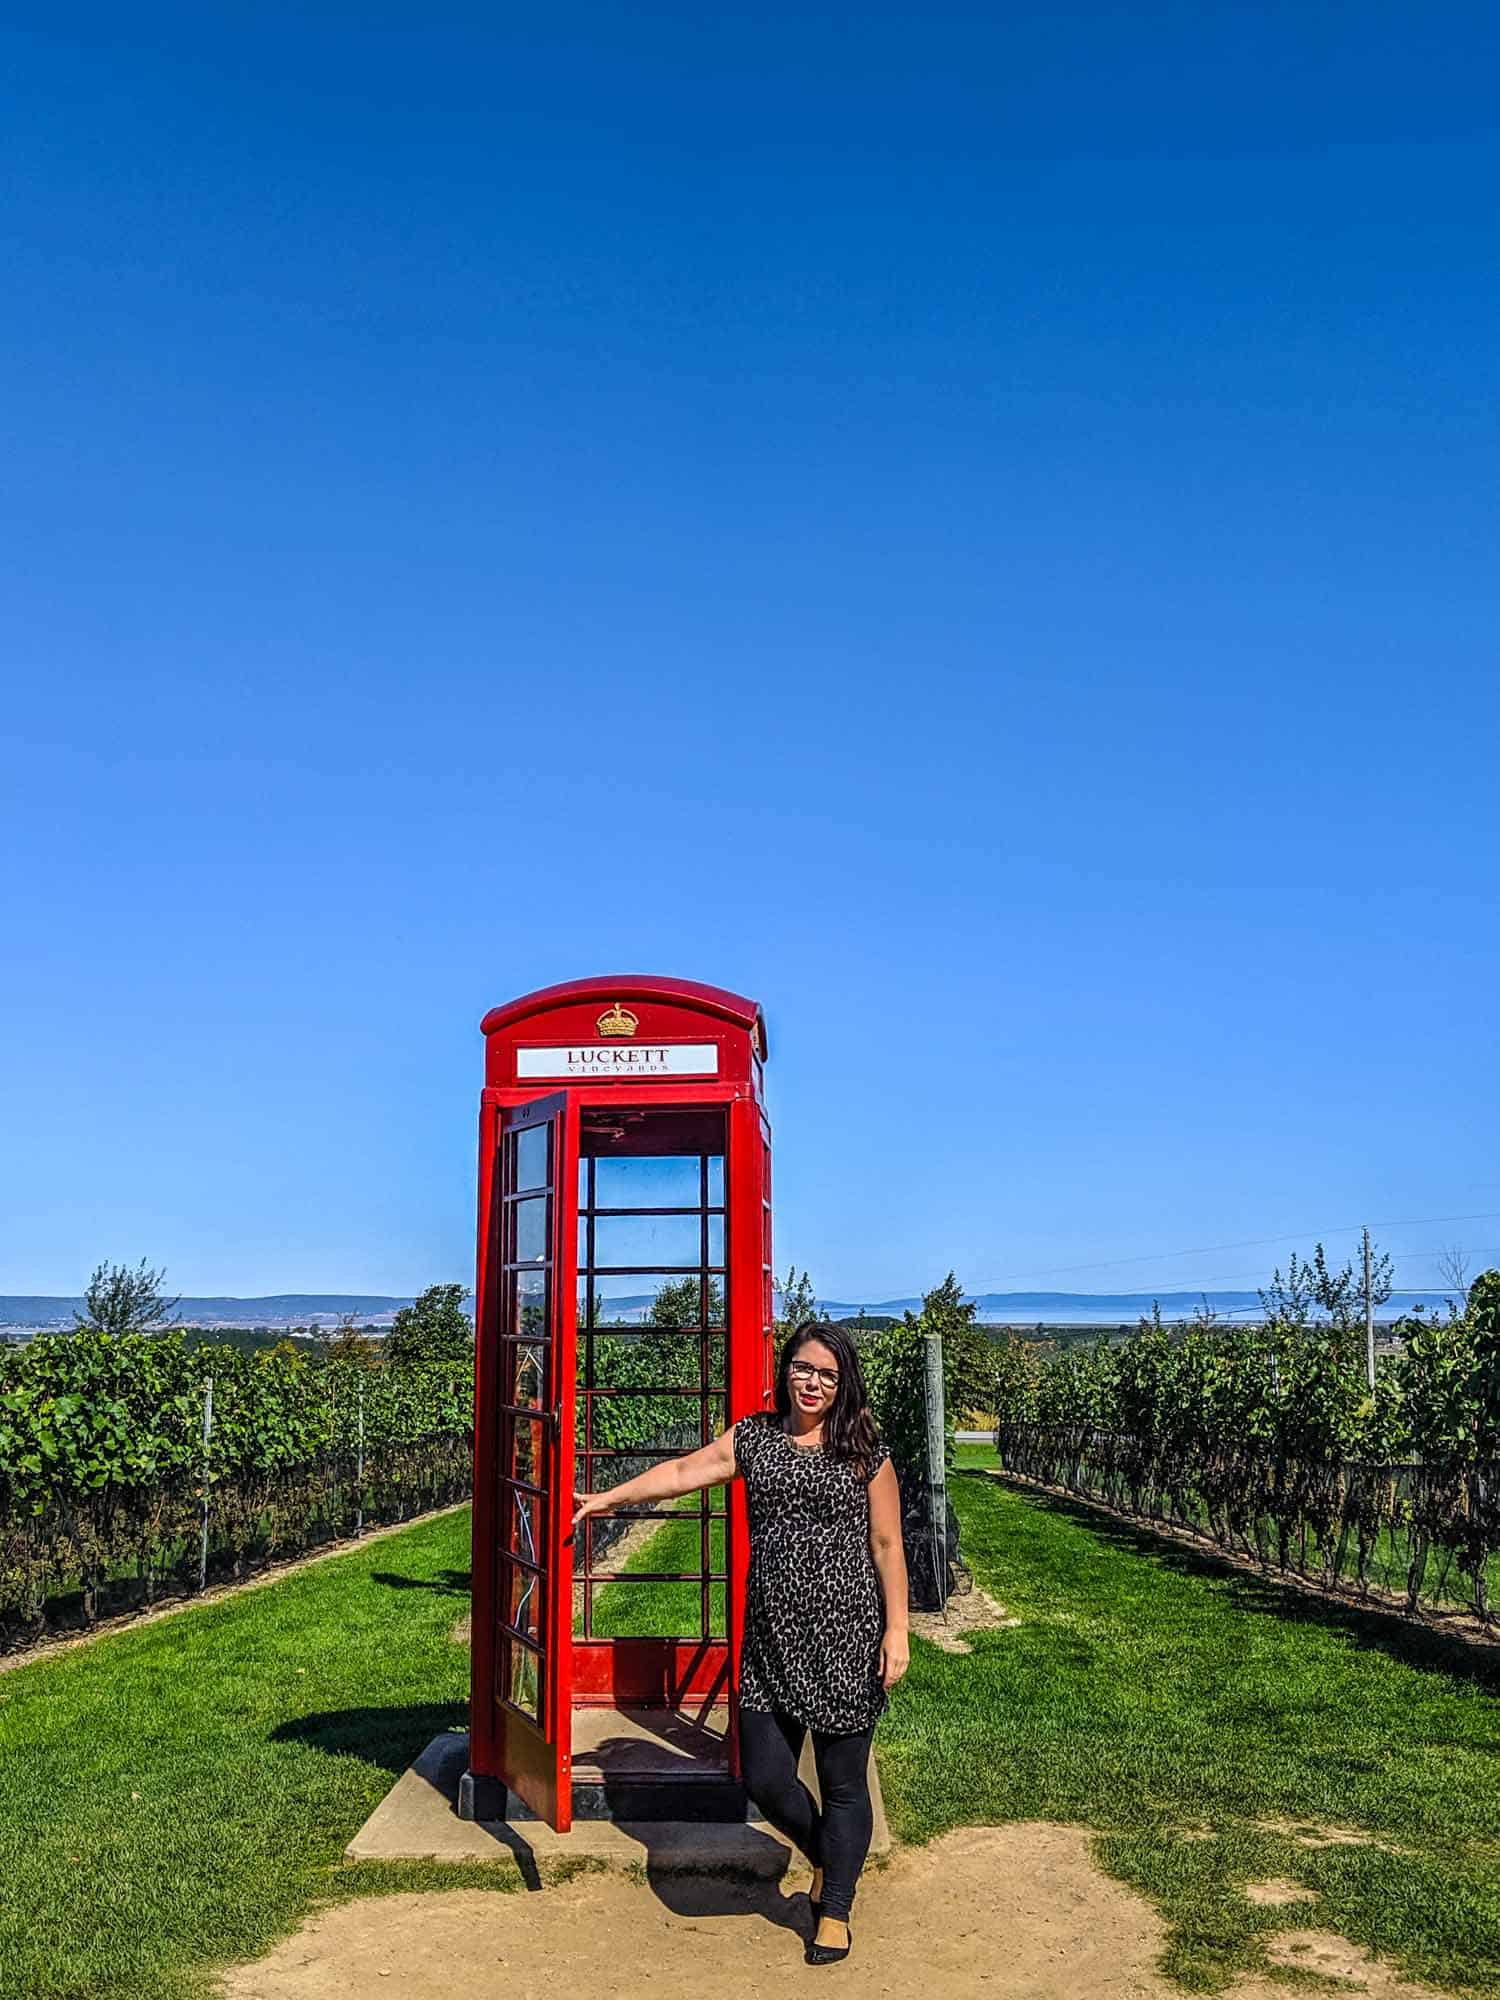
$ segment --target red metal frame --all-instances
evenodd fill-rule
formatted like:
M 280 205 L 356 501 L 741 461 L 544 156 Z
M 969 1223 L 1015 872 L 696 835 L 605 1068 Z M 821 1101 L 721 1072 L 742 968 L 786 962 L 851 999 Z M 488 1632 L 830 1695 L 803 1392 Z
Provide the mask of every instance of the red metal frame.
M 471 1690 L 471 1769 L 499 1774 L 537 1812 L 563 1832 L 571 1823 L 571 1709 L 565 1694 L 571 1684 L 572 1604 L 570 1545 L 575 1367 L 573 1296 L 576 1283 L 576 1245 L 562 1191 L 577 1184 L 577 1111 L 563 1091 L 497 1109 L 488 1122 L 491 1134 L 479 1249 L 476 1362 L 484 1377 L 484 1394 L 476 1393 L 476 1464 L 487 1463 L 486 1478 L 475 1487 L 473 1676 Z M 540 1618 L 541 1716 L 532 1718 L 500 1697 L 498 1673 L 506 1647 L 500 1619 L 503 1521 L 497 1502 L 505 1487 L 504 1334 L 500 1321 L 505 1292 L 503 1149 L 508 1134 L 527 1123 L 550 1127 L 550 1281 L 543 1445 Z M 487 1604 L 481 1645 L 478 1608 Z M 486 1525 L 480 1533 L 480 1491 Z
M 737 1481 L 729 1490 L 726 1522 L 727 1636 L 724 1640 L 575 1639 L 572 1630 L 571 1547 L 565 1542 L 571 1511 L 576 1355 L 577 1192 L 580 1113 L 593 1107 L 723 1107 L 726 1112 L 726 1416 L 729 1423 L 769 1402 L 773 1376 L 770 1285 L 769 1130 L 761 1097 L 767 1035 L 758 1004 L 711 985 L 639 975 L 567 982 L 523 997 L 485 1015 L 486 1073 L 480 1116 L 470 1769 L 507 1781 L 562 1832 L 570 1826 L 571 1709 L 588 1705 L 698 1705 L 729 1697 L 731 1769 L 738 1775 L 736 1707 L 749 1549 L 744 1497 Z M 566 1098 L 554 1210 L 553 1404 L 559 1436 L 548 1458 L 546 1686 L 541 1737 L 556 1758 L 555 1798 L 537 1781 L 538 1736 L 494 1698 L 499 1523 L 495 1501 L 499 1443 L 494 1414 L 501 1394 L 497 1283 L 491 1241 L 499 1192 L 495 1172 L 503 1112 L 551 1095 Z M 700 1079 L 632 1074 L 576 1084 L 517 1079 L 517 1049 L 626 1042 L 600 1033 L 599 1016 L 617 1003 L 637 1018 L 636 1045 L 714 1044 L 718 1073 Z

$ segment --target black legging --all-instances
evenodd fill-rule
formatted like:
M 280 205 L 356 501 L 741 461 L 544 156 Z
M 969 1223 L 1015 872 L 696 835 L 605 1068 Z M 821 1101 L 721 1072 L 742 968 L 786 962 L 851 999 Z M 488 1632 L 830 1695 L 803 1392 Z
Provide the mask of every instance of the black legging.
M 742 1768 L 747 1791 L 769 1821 L 798 1846 L 811 1864 L 823 1872 L 823 1913 L 847 1922 L 858 1878 L 870 1847 L 873 1817 L 867 1775 L 873 1728 L 843 1735 L 812 1731 L 822 1810 L 797 1774 L 807 1726 L 781 1714 L 740 1710 L 739 1733 Z

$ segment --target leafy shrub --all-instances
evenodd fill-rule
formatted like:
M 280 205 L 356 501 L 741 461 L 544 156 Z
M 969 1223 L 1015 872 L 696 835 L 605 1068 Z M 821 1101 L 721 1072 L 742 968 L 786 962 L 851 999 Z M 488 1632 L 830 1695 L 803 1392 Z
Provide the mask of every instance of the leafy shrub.
M 1228 1327 L 1206 1312 L 1179 1332 L 1165 1328 L 1155 1311 L 1125 1343 L 1044 1358 L 1006 1346 L 995 1369 L 996 1444 L 1010 1468 L 1151 1517 L 1187 1523 L 1274 1566 L 1292 1567 L 1369 1590 L 1377 1562 L 1414 1608 L 1428 1585 L 1429 1555 L 1441 1556 L 1433 1589 L 1442 1592 L 1450 1562 L 1465 1577 L 1473 1610 L 1488 1618 L 1487 1568 L 1500 1543 L 1500 1512 L 1494 1462 L 1500 1455 L 1500 1272 L 1486 1272 L 1471 1286 L 1465 1311 L 1438 1318 L 1418 1313 L 1397 1322 L 1400 1354 L 1381 1363 L 1372 1390 L 1367 1377 L 1362 1333 L 1320 1255 L 1268 1294 L 1273 1311 L 1265 1324 Z
M 942 1532 L 935 1533 L 928 1458 L 927 1338 L 935 1334 L 942 1342 L 945 1464 L 952 1461 L 954 1416 L 959 1410 L 993 1407 L 996 1378 L 996 1345 L 976 1327 L 977 1305 L 966 1301 L 952 1272 L 925 1296 L 919 1313 L 906 1312 L 902 1322 L 864 1337 L 858 1345 L 872 1413 L 889 1450 L 901 1489 L 903 1538 L 913 1606 L 937 1609 L 947 1599 L 960 1566 L 958 1519 L 948 1502 Z
M 188 1344 L 183 1332 L 117 1335 L 86 1326 L 71 1334 L 45 1335 L 0 1355 L 0 1644 L 30 1639 L 52 1622 L 82 1622 L 197 1583 L 203 1498 L 208 1498 L 210 1572 L 237 1576 L 260 1559 L 307 1547 L 351 1530 L 356 1520 L 394 1519 L 465 1496 L 472 1483 L 473 1361 L 396 1370 L 311 1361 L 288 1348 L 249 1352 L 211 1343 Z M 213 1382 L 211 1431 L 204 1444 L 205 1389 Z

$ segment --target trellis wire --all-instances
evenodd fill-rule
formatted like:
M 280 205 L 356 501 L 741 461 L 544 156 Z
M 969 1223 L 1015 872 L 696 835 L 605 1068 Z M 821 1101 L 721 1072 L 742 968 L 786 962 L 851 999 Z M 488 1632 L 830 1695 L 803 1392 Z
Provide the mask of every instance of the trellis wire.
M 187 1475 L 138 1486 L 115 1485 L 85 1496 L 62 1495 L 36 1512 L 0 1517 L 0 1652 L 171 1597 L 201 1593 L 213 1580 L 234 1580 L 352 1534 L 360 1537 L 371 1522 L 400 1521 L 472 1497 L 472 1430 L 438 1430 L 416 1437 L 366 1445 L 364 1381 L 360 1380 L 352 1443 L 336 1444 L 305 1461 L 282 1466 L 242 1465 L 209 1473 L 209 1456 L 215 1429 L 214 1379 L 205 1378 L 197 1464 Z M 352 1506 L 346 1489 L 352 1465 L 356 1493 Z
M 1130 1434 L 1072 1426 L 1005 1424 L 994 1435 L 1006 1471 L 1136 1517 L 1191 1532 L 1227 1552 L 1248 1558 L 1269 1574 L 1285 1572 L 1358 1599 L 1384 1600 L 1410 1612 L 1467 1610 L 1487 1624 L 1491 1621 L 1490 1569 L 1500 1561 L 1500 1485 L 1495 1464 L 1363 1463 L 1292 1459 L 1247 1445 L 1215 1447 L 1196 1455 L 1154 1450 Z

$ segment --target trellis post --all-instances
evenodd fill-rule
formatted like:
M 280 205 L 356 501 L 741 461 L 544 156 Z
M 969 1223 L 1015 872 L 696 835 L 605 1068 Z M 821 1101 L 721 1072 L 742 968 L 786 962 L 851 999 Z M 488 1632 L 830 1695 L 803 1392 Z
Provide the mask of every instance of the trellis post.
M 362 1376 L 357 1385 L 357 1423 L 355 1479 L 356 1483 L 356 1518 L 355 1533 L 356 1537 L 362 1536 L 363 1501 L 364 1392 L 364 1381 Z
M 206 1378 L 202 1427 L 202 1484 L 199 1575 L 198 1589 L 202 1592 L 206 1587 L 206 1576 L 209 1534 L 209 1471 L 208 1456 L 213 1417 L 213 1377 Z
M 947 1597 L 947 1514 L 945 1460 L 945 1420 L 942 1337 L 931 1332 L 924 1336 L 924 1395 L 926 1426 L 926 1463 L 933 1585 L 936 1609 L 941 1609 Z

